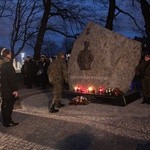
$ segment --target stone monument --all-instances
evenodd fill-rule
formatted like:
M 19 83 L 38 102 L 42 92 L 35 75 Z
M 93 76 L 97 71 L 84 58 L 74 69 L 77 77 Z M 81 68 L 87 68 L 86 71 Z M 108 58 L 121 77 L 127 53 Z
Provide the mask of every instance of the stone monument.
M 138 64 L 140 60 L 141 56 L 141 43 L 136 41 L 132 39 L 127 38 L 121 35 L 107 29 L 90 21 L 78 38 L 75 40 L 71 54 L 68 64 L 69 82 L 70 86 L 70 90 L 74 90 L 75 86 L 79 85 L 86 89 L 91 85 L 95 91 L 98 91 L 99 87 L 102 86 L 106 89 L 111 88 L 118 88 L 124 92 L 128 91 L 135 74 L 135 68 Z

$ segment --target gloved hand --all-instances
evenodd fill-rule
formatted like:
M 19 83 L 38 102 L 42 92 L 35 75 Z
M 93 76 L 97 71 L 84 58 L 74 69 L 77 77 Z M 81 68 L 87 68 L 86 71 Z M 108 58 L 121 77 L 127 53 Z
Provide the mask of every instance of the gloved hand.
M 52 83 L 52 79 L 49 75 L 48 80 L 49 78 L 49 83 Z

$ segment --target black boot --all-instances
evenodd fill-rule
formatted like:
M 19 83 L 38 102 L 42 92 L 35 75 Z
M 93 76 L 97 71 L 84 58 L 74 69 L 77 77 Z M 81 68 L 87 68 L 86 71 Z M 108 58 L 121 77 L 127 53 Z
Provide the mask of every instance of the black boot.
M 50 114 L 51 113 L 54 113 L 59 112 L 59 109 L 55 109 L 55 104 L 52 104 L 49 109 Z
M 143 100 L 141 103 L 141 104 L 145 104 L 147 102 Z
M 58 108 L 64 107 L 65 105 L 66 104 L 59 103 L 55 106 Z
M 147 97 L 147 99 L 146 103 L 149 104 L 150 104 L 150 97 Z
M 19 122 L 16 122 L 12 121 L 8 124 L 5 124 L 4 122 L 3 126 L 6 127 L 11 127 L 15 126 L 19 124 Z
M 147 103 L 147 97 L 143 97 L 143 101 L 140 103 L 143 104 Z

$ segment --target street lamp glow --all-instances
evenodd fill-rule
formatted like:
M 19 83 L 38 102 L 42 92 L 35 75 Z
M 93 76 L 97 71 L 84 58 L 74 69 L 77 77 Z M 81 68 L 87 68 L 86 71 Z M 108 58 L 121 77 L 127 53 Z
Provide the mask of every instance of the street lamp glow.
M 25 53 L 21 53 L 21 59 L 22 65 L 24 63 L 24 59 Z
M 21 53 L 21 54 L 22 59 L 25 55 L 25 53 Z

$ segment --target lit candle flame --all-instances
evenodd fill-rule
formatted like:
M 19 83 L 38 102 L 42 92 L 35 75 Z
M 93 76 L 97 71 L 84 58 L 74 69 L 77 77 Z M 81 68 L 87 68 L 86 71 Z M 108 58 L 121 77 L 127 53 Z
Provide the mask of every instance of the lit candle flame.
M 93 91 L 93 87 L 88 87 L 88 91 L 91 92 Z

